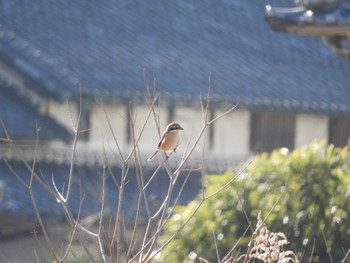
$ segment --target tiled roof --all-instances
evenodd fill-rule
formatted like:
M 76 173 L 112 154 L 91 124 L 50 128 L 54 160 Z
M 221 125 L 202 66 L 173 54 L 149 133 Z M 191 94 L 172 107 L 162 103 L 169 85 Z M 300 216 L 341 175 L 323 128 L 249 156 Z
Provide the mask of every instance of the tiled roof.
M 273 7 L 270 5 L 266 5 L 266 14 L 265 19 L 272 29 L 277 32 L 292 33 L 303 35 L 307 35 L 320 36 L 326 46 L 341 56 L 347 59 L 350 59 L 350 51 L 347 44 L 347 39 L 350 32 L 350 0 L 344 0 L 340 1 L 336 0 L 329 1 L 321 0 L 311 1 L 299 1 L 295 7 L 287 8 Z
M 265 5 L 281 6 L 281 0 L 191 1 L 184 0 L 172 1 L 122 1 L 90 1 L 78 0 L 74 1 L 36 0 L 31 1 L 13 0 L 0 2 L 0 57 L 38 83 L 37 87 L 42 94 L 61 100 L 77 95 L 80 81 L 87 95 L 106 97 L 144 97 L 142 73 L 144 68 L 150 79 L 157 78 L 157 88 L 163 98 L 187 100 L 198 100 L 200 94 L 205 94 L 207 90 L 209 72 L 212 72 L 212 86 L 213 98 L 217 103 L 236 102 L 250 107 L 333 113 L 350 113 L 350 87 L 349 83 L 350 61 L 341 58 L 322 45 L 320 38 L 310 37 L 301 37 L 273 32 L 264 20 Z
M 79 184 L 81 183 L 81 192 L 84 196 L 81 212 L 81 218 L 100 212 L 101 207 L 102 187 L 102 180 L 103 168 L 98 166 L 75 166 L 73 181 L 72 192 L 69 204 L 73 215 L 77 215 L 79 210 L 80 190 Z M 0 204 L 0 213 L 11 213 L 34 218 L 35 214 L 28 191 L 18 180 L 4 161 L 0 160 L 0 182 L 2 193 L 2 198 Z M 67 185 L 69 170 L 69 165 L 61 165 L 54 163 L 40 162 L 36 164 L 36 171 L 43 181 L 47 181 L 52 188 L 51 178 L 53 175 L 58 190 L 66 189 Z M 61 219 L 64 214 L 56 200 L 37 180 L 34 180 L 33 186 L 33 190 L 39 210 L 42 215 L 47 215 Z M 167 192 L 169 182 L 169 178 L 165 171 L 160 171 L 154 178 L 146 189 L 145 194 L 149 201 L 148 206 L 151 211 L 158 209 Z M 126 219 L 135 216 L 139 194 L 136 171 L 130 168 L 123 198 L 123 213 Z M 118 188 L 115 181 L 120 183 L 120 168 L 115 167 L 111 169 L 114 177 L 113 179 L 108 169 L 106 173 L 108 177 L 105 184 L 105 211 L 111 214 L 115 214 L 118 201 Z M 198 192 L 201 186 L 200 173 L 193 172 L 187 181 L 178 203 L 183 204 L 193 199 Z M 10 161 L 9 165 L 21 179 L 28 183 L 30 178 L 30 171 L 22 162 Z M 180 190 L 187 174 L 181 176 L 175 185 L 171 202 L 174 202 L 177 194 Z M 149 179 L 152 174 L 152 171 L 144 171 L 143 177 L 145 181 Z
M 32 102 L 23 97 L 19 97 L 17 92 L 12 89 L 11 84 L 0 80 L 0 87 L 1 91 L 0 100 L 0 117 L 1 121 L 0 130 L 0 137 L 2 140 L 6 139 L 29 140 L 33 141 L 36 137 L 36 130 L 39 129 L 39 139 L 42 141 L 56 139 L 60 139 L 64 141 L 69 141 L 72 136 L 68 131 L 51 118 L 38 112 L 38 105 L 32 104 Z M 11 138 L 7 138 L 8 135 Z
M 43 163 L 53 163 L 65 165 L 71 165 L 72 151 L 71 147 L 62 147 L 61 145 L 41 144 L 36 147 L 32 144 L 17 144 L 3 143 L 0 148 L 0 159 L 22 161 L 33 163 L 33 156 L 35 156 L 35 161 Z M 86 150 L 86 146 L 76 147 L 74 154 L 74 164 L 78 166 L 103 166 L 106 162 L 113 167 L 122 167 L 122 163 L 120 162 L 120 158 L 116 158 L 115 152 L 110 151 Z M 204 161 L 206 164 L 206 173 L 222 173 L 226 171 L 228 167 L 235 167 L 239 165 L 242 160 L 234 159 L 223 159 L 217 156 L 207 156 Z M 203 160 L 197 156 L 191 156 L 183 166 L 184 170 L 202 166 Z M 140 154 L 141 166 L 150 169 L 155 169 L 159 164 L 156 162 L 148 162 L 149 153 L 145 152 Z M 181 162 L 181 155 L 174 155 L 172 158 L 172 165 L 175 167 L 179 166 Z M 131 167 L 135 167 L 139 164 L 132 161 L 128 162 Z M 126 149 L 121 153 L 125 156 L 129 155 L 131 153 Z

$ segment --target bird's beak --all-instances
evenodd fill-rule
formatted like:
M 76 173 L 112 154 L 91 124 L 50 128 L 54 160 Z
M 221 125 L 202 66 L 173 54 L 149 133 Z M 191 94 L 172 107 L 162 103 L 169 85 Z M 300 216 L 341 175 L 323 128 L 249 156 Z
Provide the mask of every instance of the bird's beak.
M 180 125 L 179 129 L 184 130 Z

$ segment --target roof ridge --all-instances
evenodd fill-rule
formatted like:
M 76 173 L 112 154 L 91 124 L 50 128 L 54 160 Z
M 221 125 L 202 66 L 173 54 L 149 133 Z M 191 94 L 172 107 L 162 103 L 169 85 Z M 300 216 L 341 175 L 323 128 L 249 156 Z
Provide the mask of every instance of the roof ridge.
M 18 161 L 24 161 L 31 162 L 35 156 L 37 162 L 44 162 L 60 164 L 71 164 L 71 149 L 68 147 L 63 147 L 59 145 L 52 145 L 48 146 L 44 144 L 40 144 L 37 148 L 32 144 L 3 144 L 0 148 L 0 159 L 11 161 L 13 160 Z M 98 150 L 93 150 L 86 151 L 86 146 L 81 149 L 77 148 L 75 152 L 75 165 L 79 166 L 81 165 L 92 166 L 99 165 L 103 166 L 107 163 L 113 166 L 120 166 L 120 162 L 113 152 L 108 153 Z M 230 158 L 224 160 L 214 156 L 206 158 L 206 172 L 213 172 L 224 171 L 229 168 L 238 165 L 237 161 L 233 162 Z M 202 153 L 197 156 L 193 156 L 188 159 L 184 167 L 190 169 L 196 169 L 202 165 Z M 148 167 L 153 167 L 157 165 L 156 163 L 150 164 L 146 162 L 148 156 L 148 152 L 140 155 L 144 162 L 143 166 L 147 164 Z M 181 160 L 175 156 L 171 158 L 176 166 L 180 164 Z M 130 163 L 131 167 L 137 165 L 136 163 Z

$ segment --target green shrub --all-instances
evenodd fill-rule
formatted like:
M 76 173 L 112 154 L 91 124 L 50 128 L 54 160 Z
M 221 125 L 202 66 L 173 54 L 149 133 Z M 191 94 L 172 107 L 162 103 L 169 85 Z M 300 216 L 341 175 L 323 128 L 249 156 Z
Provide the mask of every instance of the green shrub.
M 291 152 L 285 149 L 276 150 L 269 154 L 257 155 L 252 163 L 242 175 L 221 192 L 204 202 L 202 206 L 169 246 L 162 253 L 162 262 L 180 262 L 185 259 L 191 261 L 200 256 L 213 262 L 217 261 L 216 246 L 220 256 L 224 256 L 236 243 L 240 253 L 244 253 L 252 233 L 250 230 L 240 239 L 249 226 L 248 220 L 254 220 L 261 209 L 263 218 L 269 214 L 266 223 L 272 231 L 285 233 L 290 243 L 290 249 L 296 251 L 307 263 L 311 256 L 314 262 L 330 262 L 330 255 L 334 261 L 338 261 L 343 258 L 350 245 L 350 204 L 349 200 L 350 190 L 350 167 L 348 163 L 349 154 L 347 148 L 335 148 L 331 146 L 326 147 L 322 142 L 312 144 L 308 147 L 302 147 Z M 174 214 L 167 224 L 163 241 L 181 226 L 202 198 L 202 193 L 197 198 L 186 206 L 176 207 Z M 236 175 L 232 171 L 228 171 L 223 175 L 206 176 L 206 186 L 204 196 L 208 196 Z

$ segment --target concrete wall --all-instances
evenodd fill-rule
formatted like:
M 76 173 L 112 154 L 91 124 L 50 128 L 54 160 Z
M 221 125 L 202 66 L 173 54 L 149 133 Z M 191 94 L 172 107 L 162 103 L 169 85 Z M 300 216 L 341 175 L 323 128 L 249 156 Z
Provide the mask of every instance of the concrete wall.
M 133 104 L 131 117 L 129 114 L 129 109 L 127 104 L 120 102 L 105 104 L 104 107 L 100 104 L 91 104 L 89 124 L 90 122 L 88 141 L 83 141 L 79 144 L 98 150 L 103 149 L 103 144 L 110 152 L 110 148 L 117 153 L 117 150 L 113 136 L 114 133 L 122 150 L 128 153 L 132 148 L 132 138 L 128 126 L 130 121 L 134 122 L 135 139 L 139 139 L 139 150 L 141 154 L 148 155 L 154 152 L 157 147 L 160 138 L 167 124 L 171 121 L 177 121 L 184 129 L 181 133 L 182 139 L 181 144 L 177 150 L 176 156 L 180 158 L 187 151 L 192 147 L 200 133 L 203 126 L 203 118 L 200 106 L 192 105 L 179 105 L 174 108 L 172 119 L 169 120 L 170 106 L 164 103 L 161 107 L 155 108 L 156 115 L 160 122 L 160 131 L 158 129 L 152 112 L 147 123 L 146 121 L 147 117 L 150 113 L 149 105 L 137 103 Z M 240 110 L 234 110 L 214 123 L 212 129 L 207 129 L 206 137 L 203 135 L 195 149 L 194 154 L 201 157 L 204 145 L 208 158 L 235 160 L 243 160 L 250 156 L 251 113 L 247 110 L 238 109 Z M 328 126 L 329 120 L 327 116 L 308 114 L 299 114 L 296 116 L 295 139 L 295 148 L 311 143 L 314 139 L 318 140 L 328 138 Z M 77 115 L 77 104 L 71 104 L 68 111 L 67 103 L 59 104 L 50 101 L 47 108 L 48 113 L 56 119 L 60 123 L 69 129 L 72 130 L 69 111 L 75 120 Z M 220 109 L 214 109 L 214 117 L 221 115 L 225 111 Z M 109 126 L 106 115 L 108 116 L 110 122 L 111 128 Z
M 249 156 L 250 152 L 249 146 L 250 134 L 250 112 L 245 110 L 234 110 L 229 113 L 214 123 L 214 136 L 213 147 L 211 150 L 211 155 L 217 157 L 223 157 L 233 159 L 243 159 Z M 224 112 L 222 111 L 216 111 L 215 116 L 218 116 Z
M 88 143 L 90 147 L 100 148 L 101 149 L 104 144 L 107 150 L 111 146 L 117 153 L 114 135 L 117 139 L 118 143 L 121 148 L 125 148 L 127 145 L 127 124 L 128 116 L 127 107 L 122 104 L 111 104 L 103 106 L 99 104 L 94 104 L 91 109 L 90 122 L 89 139 Z M 109 127 L 108 119 L 110 123 Z
M 178 148 L 178 154 L 182 154 L 187 151 L 194 146 L 195 142 L 200 134 L 203 126 L 203 119 L 201 110 L 199 104 L 197 109 L 197 107 L 184 106 L 175 108 L 174 121 L 178 122 L 184 129 L 181 133 L 182 139 L 181 144 Z M 194 149 L 194 154 L 201 154 L 203 150 L 205 140 L 208 140 L 208 137 L 203 135 Z
M 53 100 L 48 100 L 41 110 L 43 111 L 51 117 L 53 118 L 60 124 L 70 131 L 73 131 L 72 124 L 72 120 L 75 124 L 77 123 L 78 113 L 78 106 L 76 102 L 72 102 L 58 103 Z
M 296 121 L 295 142 L 295 148 L 311 143 L 313 140 L 328 139 L 328 124 L 329 120 L 327 116 L 308 114 L 298 114 L 296 117 Z
M 134 127 L 135 135 L 135 140 L 139 139 L 139 144 L 138 142 L 140 152 L 150 155 L 156 150 L 161 136 L 167 124 L 168 120 L 168 110 L 167 105 L 160 107 L 154 108 L 156 114 L 156 118 L 158 118 L 160 123 L 158 129 L 153 112 L 150 112 L 150 107 L 147 105 L 135 105 L 133 112 L 133 119 L 135 122 L 135 129 Z M 132 140 L 130 143 L 130 148 L 132 145 Z

